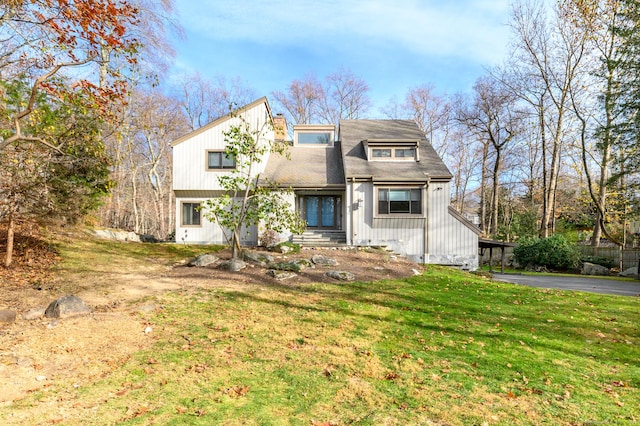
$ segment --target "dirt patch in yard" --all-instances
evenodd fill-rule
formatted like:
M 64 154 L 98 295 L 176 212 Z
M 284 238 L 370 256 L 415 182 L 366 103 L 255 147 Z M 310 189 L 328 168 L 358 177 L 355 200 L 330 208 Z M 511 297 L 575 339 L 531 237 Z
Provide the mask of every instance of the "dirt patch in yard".
M 250 291 L 258 286 L 303 286 L 310 283 L 337 281 L 324 275 L 329 270 L 352 272 L 359 282 L 410 277 L 422 266 L 380 250 L 304 249 L 297 254 L 281 255 L 270 253 L 277 262 L 311 258 L 315 253 L 336 259 L 339 265 L 309 267 L 280 282 L 267 274 L 268 268 L 249 263 L 245 269 L 235 273 L 218 266 L 202 267 L 187 267 L 185 258 L 180 264 L 170 264 L 152 259 L 117 259 L 117 266 L 95 267 L 87 263 L 85 272 L 72 275 L 51 268 L 61 257 L 32 229 L 29 241 L 21 239 L 17 247 L 15 265 L 8 269 L 0 267 L 0 310 L 12 310 L 19 315 L 13 323 L 0 323 L 0 405 L 10 404 L 37 390 L 43 393 L 41 410 L 55 409 L 68 394 L 69 401 L 74 388 L 94 383 L 116 369 L 135 352 L 148 347 L 154 342 L 153 317 L 161 307 L 154 304 L 153 297 L 162 293 L 176 291 L 186 292 L 215 288 Z M 46 307 L 50 302 L 67 294 L 79 296 L 93 311 L 92 315 L 65 319 L 50 319 L 41 317 L 35 320 L 26 320 L 21 316 L 33 309 Z M 6 419 L 9 424 L 20 424 L 26 419 Z M 229 252 L 215 253 L 223 260 L 228 259 Z M 5 251 L 0 242 L 0 254 Z

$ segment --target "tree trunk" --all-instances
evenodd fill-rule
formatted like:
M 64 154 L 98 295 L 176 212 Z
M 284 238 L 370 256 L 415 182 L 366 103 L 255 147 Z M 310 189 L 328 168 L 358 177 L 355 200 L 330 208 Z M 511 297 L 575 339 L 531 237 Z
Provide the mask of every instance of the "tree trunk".
M 486 205 L 487 201 L 486 190 L 487 183 L 486 182 L 487 179 L 486 166 L 488 154 L 488 149 L 489 145 L 485 141 L 483 148 L 482 160 L 481 171 L 481 186 L 480 215 L 481 227 L 482 231 L 486 236 L 487 232 L 487 212 Z
M 8 223 L 7 240 L 6 254 L 5 261 L 5 267 L 9 267 L 12 263 L 14 240 L 15 216 L 15 197 L 12 193 L 10 196 L 8 217 L 9 221 Z
M 491 226 L 490 233 L 494 235 L 497 231 L 498 225 L 498 216 L 499 208 L 498 204 L 499 196 L 499 171 L 500 167 L 501 157 L 500 149 L 496 146 L 496 157 L 493 170 L 493 191 L 491 204 L 492 208 L 491 219 Z

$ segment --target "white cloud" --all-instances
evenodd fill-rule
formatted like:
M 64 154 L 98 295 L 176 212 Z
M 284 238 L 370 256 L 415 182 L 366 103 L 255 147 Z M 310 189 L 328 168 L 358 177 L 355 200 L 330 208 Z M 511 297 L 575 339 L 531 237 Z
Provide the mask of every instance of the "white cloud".
M 199 37 L 227 41 L 235 40 L 255 43 L 267 46 L 279 46 L 314 47 L 326 45 L 346 50 L 350 45 L 363 46 L 390 45 L 417 55 L 448 57 L 465 57 L 480 63 L 495 62 L 503 57 L 508 31 L 504 24 L 508 17 L 509 8 L 507 0 L 469 0 L 452 2 L 409 0 L 353 0 L 349 1 L 327 0 L 255 0 L 250 2 L 233 0 L 178 0 L 182 21 L 188 32 L 196 32 Z

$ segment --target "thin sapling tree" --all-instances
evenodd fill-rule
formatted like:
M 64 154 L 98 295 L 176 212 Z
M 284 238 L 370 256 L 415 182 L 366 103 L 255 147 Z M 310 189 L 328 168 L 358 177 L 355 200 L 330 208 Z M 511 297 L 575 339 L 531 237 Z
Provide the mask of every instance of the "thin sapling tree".
M 225 154 L 227 161 L 235 161 L 235 168 L 229 172 L 219 176 L 218 181 L 223 191 L 223 195 L 204 201 L 203 214 L 206 219 L 219 225 L 232 251 L 232 258 L 236 259 L 240 257 L 242 232 L 247 232 L 254 226 L 263 226 L 278 233 L 288 231 L 299 233 L 303 231 L 305 224 L 289 201 L 293 190 L 280 188 L 276 183 L 261 178 L 260 172 L 262 163 L 269 153 L 287 156 L 288 144 L 284 141 L 270 140 L 266 137 L 271 124 L 267 123 L 255 130 L 243 116 L 235 115 L 239 122 L 224 133 L 226 145 Z

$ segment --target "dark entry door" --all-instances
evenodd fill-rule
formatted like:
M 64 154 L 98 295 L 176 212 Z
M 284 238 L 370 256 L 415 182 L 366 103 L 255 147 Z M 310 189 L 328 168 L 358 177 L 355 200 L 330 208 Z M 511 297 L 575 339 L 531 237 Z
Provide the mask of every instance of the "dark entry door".
M 308 228 L 322 228 L 335 229 L 338 227 L 339 209 L 339 197 L 333 196 L 306 196 L 304 199 L 304 212 Z

